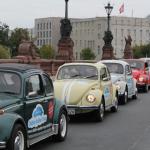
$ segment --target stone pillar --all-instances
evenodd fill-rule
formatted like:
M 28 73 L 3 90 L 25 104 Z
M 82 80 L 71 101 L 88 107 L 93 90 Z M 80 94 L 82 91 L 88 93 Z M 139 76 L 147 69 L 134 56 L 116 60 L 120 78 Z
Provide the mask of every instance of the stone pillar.
M 58 52 L 56 56 L 56 59 L 63 60 L 71 60 L 75 59 L 73 57 L 73 49 L 74 43 L 72 39 L 71 40 L 70 36 L 72 29 L 71 23 L 69 19 L 68 18 L 68 0 L 65 0 L 66 3 L 65 18 L 61 20 L 61 25 L 60 30 L 61 38 L 58 43 Z

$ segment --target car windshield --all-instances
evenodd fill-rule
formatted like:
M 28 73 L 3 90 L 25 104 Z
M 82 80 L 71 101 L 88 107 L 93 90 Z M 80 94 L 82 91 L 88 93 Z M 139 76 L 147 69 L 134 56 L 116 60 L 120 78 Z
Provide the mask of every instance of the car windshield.
M 124 70 L 122 65 L 118 63 L 104 63 L 108 68 L 110 72 L 110 73 L 123 74 L 124 72 Z
M 126 61 L 130 64 L 131 68 L 136 69 L 144 69 L 144 62 L 140 61 L 136 61 L 132 60 L 134 61 L 131 60 Z
M 20 75 L 14 74 L 16 73 L 4 72 L 0 71 L 0 93 L 13 94 L 17 95 L 18 94 L 20 93 L 21 89 L 21 80 L 19 76 Z
M 81 78 L 95 80 L 99 79 L 98 78 L 98 73 L 97 68 L 93 66 L 83 65 L 71 65 L 69 66 L 65 66 L 60 69 L 57 77 L 59 80 L 64 79 L 68 79 Z

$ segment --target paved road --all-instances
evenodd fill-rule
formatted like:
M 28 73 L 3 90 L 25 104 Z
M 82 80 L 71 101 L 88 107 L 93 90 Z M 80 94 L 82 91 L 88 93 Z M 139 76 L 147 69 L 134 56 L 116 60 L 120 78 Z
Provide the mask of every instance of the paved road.
M 31 147 L 31 150 L 87 150 L 141 150 L 150 150 L 150 92 L 147 94 L 139 94 L 139 96 L 138 100 L 134 100 L 130 101 L 127 105 L 119 107 L 119 111 L 116 113 L 107 113 L 105 119 L 102 123 L 96 123 L 82 116 L 80 119 L 75 119 L 71 120 L 71 122 L 69 126 L 68 136 L 65 142 L 57 143 L 52 142 L 48 140 L 46 140 L 42 142 Z

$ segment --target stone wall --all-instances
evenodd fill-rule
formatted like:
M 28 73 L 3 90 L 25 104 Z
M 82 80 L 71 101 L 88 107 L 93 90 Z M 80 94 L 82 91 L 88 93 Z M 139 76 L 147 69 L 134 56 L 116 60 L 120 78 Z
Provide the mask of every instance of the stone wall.
M 77 62 L 88 62 L 92 63 L 96 61 L 87 61 L 81 60 L 79 61 L 75 60 L 77 61 L 65 60 L 56 60 L 40 59 L 26 59 L 19 57 L 21 58 L 15 59 L 0 59 L 0 63 L 17 63 L 30 64 L 38 66 L 46 72 L 51 76 L 55 76 L 56 73 L 59 66 L 63 65 L 64 63 Z

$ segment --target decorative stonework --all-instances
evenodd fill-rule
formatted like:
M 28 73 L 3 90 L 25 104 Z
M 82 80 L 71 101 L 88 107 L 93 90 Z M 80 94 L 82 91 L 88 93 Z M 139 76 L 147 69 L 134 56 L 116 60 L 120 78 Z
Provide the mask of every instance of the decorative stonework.
M 36 51 L 36 47 L 32 41 L 29 41 L 23 40 L 19 46 L 18 51 L 18 56 L 15 57 L 17 58 L 19 58 L 24 59 L 22 58 L 27 59 L 35 59 L 39 58 L 39 56 Z
M 112 35 L 111 31 L 105 31 L 105 34 L 103 39 L 105 43 L 102 49 L 103 51 L 102 57 L 103 61 L 105 59 L 115 59 L 113 52 L 113 48 L 111 43 L 113 39 L 113 35 Z
M 126 43 L 124 51 L 124 59 L 132 59 L 133 57 L 133 51 L 131 45 L 132 39 L 130 35 L 128 35 L 127 39 L 125 36 L 125 41 Z
M 56 59 L 63 60 L 71 60 L 75 59 L 73 57 L 73 49 L 74 43 L 72 39 L 71 40 L 70 36 L 72 29 L 71 23 L 69 19 L 68 18 L 68 0 L 65 0 L 66 3 L 65 18 L 61 20 L 61 24 L 60 29 L 61 38 L 58 43 L 58 54 L 56 55 Z

